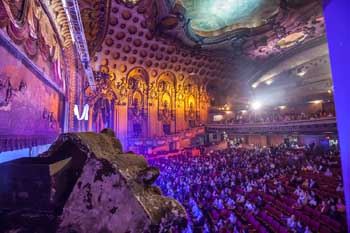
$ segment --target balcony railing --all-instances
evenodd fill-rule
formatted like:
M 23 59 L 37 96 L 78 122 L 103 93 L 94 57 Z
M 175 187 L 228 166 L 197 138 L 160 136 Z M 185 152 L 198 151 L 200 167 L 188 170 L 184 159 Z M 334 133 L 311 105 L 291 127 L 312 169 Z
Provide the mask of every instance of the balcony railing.
M 208 133 L 209 132 L 224 130 L 233 133 L 275 133 L 291 132 L 308 133 L 314 133 L 331 132 L 335 133 L 337 130 L 336 117 L 328 117 L 324 118 L 305 120 L 275 122 L 248 123 L 236 124 L 238 123 L 230 124 L 210 124 L 206 125 Z

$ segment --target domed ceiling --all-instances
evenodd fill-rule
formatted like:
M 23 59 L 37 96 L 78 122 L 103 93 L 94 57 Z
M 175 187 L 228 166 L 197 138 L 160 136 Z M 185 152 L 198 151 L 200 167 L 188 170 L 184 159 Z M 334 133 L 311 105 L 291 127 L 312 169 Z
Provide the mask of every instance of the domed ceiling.
M 251 85 L 267 72 L 283 60 L 306 49 L 326 43 L 322 4 L 322 0 L 90 0 L 79 0 L 79 4 L 89 49 L 95 64 L 99 64 L 102 68 L 117 69 L 124 67 L 114 68 L 116 62 L 129 66 L 137 64 L 152 70 L 169 70 L 187 75 L 197 76 L 202 80 L 209 80 L 210 88 L 214 95 L 237 99 L 244 94 L 254 91 Z
M 186 8 L 188 16 L 191 20 L 191 27 L 198 35 L 205 36 L 216 36 L 226 32 L 235 30 L 241 28 L 252 28 L 260 26 L 266 23 L 269 18 L 278 13 L 279 9 L 279 0 L 183 0 L 181 4 Z

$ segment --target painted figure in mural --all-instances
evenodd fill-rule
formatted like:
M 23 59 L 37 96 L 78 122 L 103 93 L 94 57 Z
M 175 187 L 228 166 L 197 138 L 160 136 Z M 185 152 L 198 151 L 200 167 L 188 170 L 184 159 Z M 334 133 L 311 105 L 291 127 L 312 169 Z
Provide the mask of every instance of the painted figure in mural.
M 99 131 L 104 128 L 105 128 L 109 127 L 110 111 L 110 105 L 109 101 L 105 98 L 100 97 L 96 102 L 94 106 L 93 116 L 93 120 L 95 124 L 96 130 Z
M 43 119 L 47 121 L 50 128 L 55 129 L 58 127 L 58 123 L 54 116 L 54 113 L 49 111 L 48 109 L 44 108 L 42 116 Z
M 25 90 L 27 86 L 25 82 L 22 80 L 21 80 L 19 85 L 18 88 L 14 88 L 12 85 L 10 80 L 9 77 L 4 76 L 0 76 L 0 107 L 8 106 L 12 97 L 14 96 L 16 92 L 21 92 Z

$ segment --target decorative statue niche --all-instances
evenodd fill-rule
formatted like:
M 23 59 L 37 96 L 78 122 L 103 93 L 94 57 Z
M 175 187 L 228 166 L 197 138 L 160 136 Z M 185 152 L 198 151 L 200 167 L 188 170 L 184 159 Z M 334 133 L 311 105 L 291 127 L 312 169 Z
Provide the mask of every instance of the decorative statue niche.
M 148 75 L 146 71 L 142 68 L 135 68 L 130 71 L 127 77 L 128 95 L 128 137 L 146 137 L 148 132 L 148 127 L 147 123 L 148 119 Z
M 208 108 L 209 102 L 209 98 L 208 94 L 206 90 L 206 85 L 201 85 L 200 88 L 199 95 L 200 105 L 200 109 L 204 110 L 207 106 Z
M 197 123 L 199 120 L 199 102 L 201 102 L 197 99 L 199 98 L 198 87 L 196 83 L 195 83 L 193 79 L 189 79 L 184 82 L 184 88 L 183 86 L 185 97 L 184 105 L 185 111 L 185 119 L 188 123 L 190 128 L 191 127 L 195 127 Z
M 96 85 L 96 90 L 94 93 L 89 86 L 85 89 L 85 94 L 87 101 L 91 107 L 90 110 L 91 111 L 89 115 L 92 116 L 89 120 L 93 130 L 98 132 L 105 128 L 112 128 L 113 120 L 113 114 L 115 105 L 118 101 L 117 95 L 114 90 L 115 90 L 114 85 L 114 76 L 110 74 L 106 73 L 98 72 L 94 72 L 94 74 Z
M 192 94 L 191 96 L 188 97 L 188 104 L 187 111 L 185 111 L 186 117 L 190 127 L 195 127 L 197 118 L 197 113 L 195 109 L 196 103 L 195 99 Z
M 160 75 L 157 82 L 158 96 L 158 119 L 161 123 L 165 134 L 170 134 L 171 132 L 171 125 L 175 120 L 175 77 L 172 73 L 168 72 L 167 72 Z
M 139 91 L 135 91 L 134 93 L 131 102 L 132 100 L 132 108 L 133 114 L 134 116 L 139 117 L 142 113 L 143 100 L 142 95 Z

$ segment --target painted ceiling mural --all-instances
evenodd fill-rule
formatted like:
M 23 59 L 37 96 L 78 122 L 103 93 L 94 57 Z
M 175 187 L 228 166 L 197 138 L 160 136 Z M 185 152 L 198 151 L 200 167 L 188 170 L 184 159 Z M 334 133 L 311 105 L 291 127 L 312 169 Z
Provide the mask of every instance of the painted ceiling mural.
M 278 13 L 279 9 L 279 0 L 183 0 L 182 2 L 187 11 L 189 18 L 191 18 L 191 26 L 197 34 L 205 36 L 214 36 L 241 28 L 253 28 L 265 24 L 268 18 Z
M 290 9 L 283 14 L 279 14 L 272 25 L 271 29 L 262 34 L 253 35 L 244 39 L 244 43 L 242 43 L 242 50 L 244 54 L 252 59 L 259 59 L 259 60 L 268 58 L 272 56 L 297 47 L 307 43 L 318 38 L 324 37 L 325 33 L 325 27 L 322 6 L 318 1 L 312 2 L 314 3 L 309 4 L 304 7 L 296 9 Z

